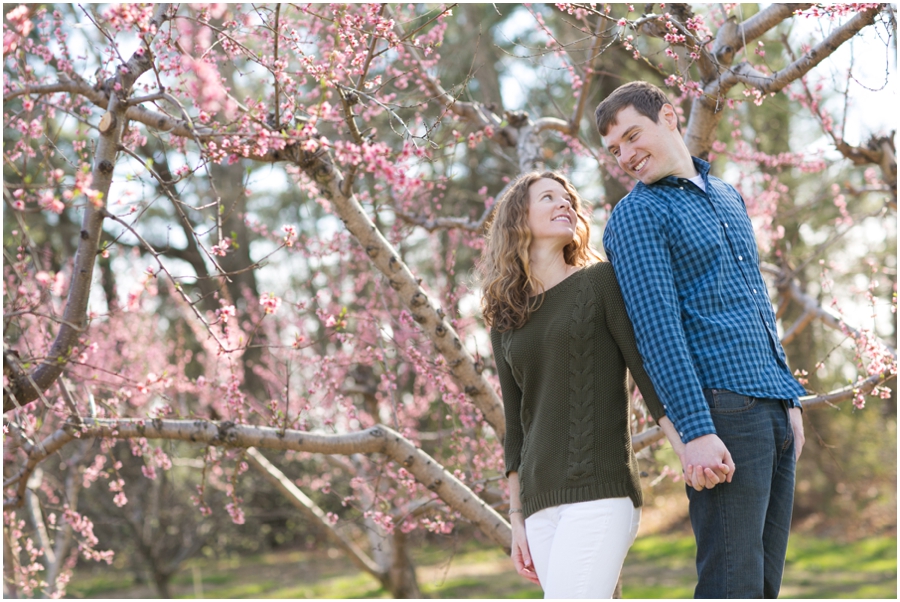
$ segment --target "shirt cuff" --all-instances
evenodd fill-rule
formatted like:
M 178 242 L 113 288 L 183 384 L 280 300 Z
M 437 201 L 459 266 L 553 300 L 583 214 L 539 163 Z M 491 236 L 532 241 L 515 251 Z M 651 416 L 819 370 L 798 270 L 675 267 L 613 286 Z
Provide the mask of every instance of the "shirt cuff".
M 794 408 L 799 408 L 803 413 L 803 407 L 799 400 L 799 398 L 792 398 L 790 399 L 791 407 Z
M 692 440 L 705 435 L 717 433 L 711 417 L 708 412 L 705 413 L 694 414 L 683 418 L 676 424 L 676 428 L 680 437 L 685 444 Z M 684 425 L 689 422 L 689 426 Z

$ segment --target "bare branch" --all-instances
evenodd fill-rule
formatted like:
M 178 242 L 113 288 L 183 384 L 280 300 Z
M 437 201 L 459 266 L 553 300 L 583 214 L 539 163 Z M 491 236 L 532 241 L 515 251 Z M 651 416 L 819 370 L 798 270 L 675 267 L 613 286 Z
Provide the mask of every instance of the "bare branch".
M 717 34 L 713 47 L 713 53 L 720 65 L 727 67 L 732 64 L 734 56 L 747 44 L 755 40 L 798 11 L 811 7 L 814 3 L 790 4 L 779 4 L 775 3 L 768 6 L 746 20 L 742 23 L 738 23 L 732 18 L 723 25 Z
M 873 24 L 880 8 L 862 10 L 851 19 L 833 32 L 821 42 L 804 55 L 783 69 L 769 76 L 763 74 L 754 69 L 748 62 L 743 62 L 736 66 L 731 73 L 724 75 L 721 81 L 721 90 L 726 90 L 738 82 L 758 89 L 762 92 L 767 94 L 780 91 L 789 84 L 803 76 L 835 52 L 842 44 L 850 39 L 867 26 Z
M 759 267 L 762 271 L 776 276 L 776 285 L 781 293 L 799 303 L 804 309 L 804 313 L 810 313 L 831 328 L 856 338 L 863 336 L 862 332 L 848 324 L 838 315 L 829 309 L 820 305 L 816 300 L 802 291 L 797 283 L 792 279 L 785 277 L 785 272 L 780 268 L 771 264 L 764 263 Z M 896 360 L 897 356 L 896 348 L 880 339 L 876 339 Z
M 476 232 L 481 231 L 487 219 L 493 211 L 494 205 L 493 202 L 477 221 L 472 221 L 467 218 L 453 217 L 438 217 L 429 219 L 425 217 L 404 212 L 395 208 L 395 214 L 404 221 L 411 224 L 420 226 L 430 232 L 442 229 L 459 229 Z
M 589 57 L 584 80 L 578 94 L 578 99 L 573 113 L 569 121 L 570 129 L 574 132 L 578 131 L 586 105 L 595 73 L 593 66 L 594 60 L 601 52 L 601 47 L 603 39 L 601 33 L 603 29 L 604 19 L 598 17 L 594 31 L 594 40 Z
M 874 22 L 878 9 L 863 10 L 836 30 L 812 50 L 786 68 L 771 76 L 767 76 L 757 71 L 749 63 L 744 62 L 729 70 L 736 53 L 745 43 L 757 38 L 793 14 L 811 5 L 772 4 L 741 24 L 731 21 L 726 22 L 718 31 L 712 51 L 719 63 L 721 77 L 702 81 L 703 94 L 692 103 L 690 119 L 684 137 L 691 154 L 703 158 L 707 156 L 712 146 L 717 126 L 724 114 L 723 107 L 727 93 L 736 83 L 743 82 L 765 93 L 777 92 L 806 73 L 830 55 L 842 44 L 866 26 Z
M 880 167 L 886 183 L 894 199 L 894 208 L 896 208 L 897 190 L 897 161 L 894 140 L 895 130 L 889 136 L 872 136 L 866 146 L 852 146 L 841 139 L 835 139 L 836 148 L 855 165 L 875 164 Z
M 496 200 L 502 198 L 505 193 L 516 181 L 511 179 L 504 187 L 485 208 L 481 216 L 477 221 L 473 222 L 466 218 L 452 217 L 439 217 L 430 219 L 423 216 L 419 216 L 410 214 L 398 209 L 394 205 L 396 215 L 406 222 L 412 224 L 421 226 L 430 232 L 440 229 L 461 229 L 476 232 L 480 232 L 490 220 L 496 207 Z
M 345 552 L 358 568 L 371 574 L 380 580 L 384 580 L 385 574 L 371 558 L 352 541 L 344 537 L 336 530 L 320 507 L 291 482 L 288 478 L 261 453 L 253 447 L 247 449 L 247 461 L 255 468 L 273 485 L 284 494 L 291 503 L 308 519 L 318 526 L 331 542 Z

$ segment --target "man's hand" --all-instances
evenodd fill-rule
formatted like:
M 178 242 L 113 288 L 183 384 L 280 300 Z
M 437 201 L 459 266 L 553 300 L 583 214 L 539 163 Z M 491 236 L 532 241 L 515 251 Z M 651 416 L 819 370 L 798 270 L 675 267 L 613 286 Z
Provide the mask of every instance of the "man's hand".
M 518 517 L 511 519 L 512 537 L 511 555 L 515 568 L 519 575 L 536 584 L 540 585 L 531 557 L 526 535 L 524 521 L 521 517 L 522 515 L 518 512 Z
M 699 492 L 704 488 L 711 488 L 720 483 L 731 482 L 735 471 L 735 466 L 729 451 L 719 437 L 714 434 L 708 434 L 694 439 L 685 444 L 684 453 L 681 459 L 685 472 L 685 482 Z
M 789 415 L 794 436 L 795 460 L 798 460 L 802 451 L 805 442 L 804 425 L 803 427 L 802 410 L 799 408 L 795 407 L 789 409 Z

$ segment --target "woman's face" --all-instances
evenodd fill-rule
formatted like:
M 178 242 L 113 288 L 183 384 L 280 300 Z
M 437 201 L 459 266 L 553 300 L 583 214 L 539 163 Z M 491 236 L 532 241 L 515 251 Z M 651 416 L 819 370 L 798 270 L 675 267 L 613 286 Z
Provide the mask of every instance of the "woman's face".
M 527 224 L 532 234 L 532 241 L 547 239 L 558 239 L 565 245 L 572 241 L 576 231 L 576 214 L 572 205 L 573 200 L 562 184 L 554 179 L 546 178 L 541 178 L 530 185 L 528 193 L 529 201 Z

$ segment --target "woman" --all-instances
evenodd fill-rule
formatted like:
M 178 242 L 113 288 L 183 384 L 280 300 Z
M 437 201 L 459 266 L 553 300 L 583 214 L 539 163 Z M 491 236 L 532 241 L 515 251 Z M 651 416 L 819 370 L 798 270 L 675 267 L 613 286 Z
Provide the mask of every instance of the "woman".
M 506 413 L 505 459 L 509 486 L 513 560 L 518 573 L 543 587 L 546 598 L 611 598 L 626 554 L 637 534 L 642 498 L 636 461 L 631 445 L 629 400 L 625 367 L 630 369 L 654 418 L 678 446 L 682 446 L 644 370 L 611 263 L 604 262 L 589 243 L 590 226 L 578 194 L 566 178 L 553 172 L 533 172 L 520 177 L 499 200 L 480 267 L 483 281 L 482 311 L 489 327 Z

